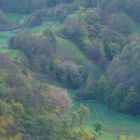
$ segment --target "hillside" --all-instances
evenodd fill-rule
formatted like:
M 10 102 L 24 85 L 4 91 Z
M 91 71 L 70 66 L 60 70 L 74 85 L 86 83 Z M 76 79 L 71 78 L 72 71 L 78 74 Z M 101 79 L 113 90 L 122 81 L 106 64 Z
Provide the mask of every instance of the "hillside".
M 123 0 L 103 0 L 99 1 L 93 0 L 51 0 L 29 0 L 29 2 L 23 0 L 20 4 L 18 0 L 11 1 L 7 0 L 6 4 L 4 0 L 0 0 L 0 5 L 0 95 L 0 140 L 92 140 L 139 140 L 140 120 L 140 65 L 140 21 L 138 16 L 140 13 L 139 0 Z M 135 12 L 134 6 L 138 10 Z

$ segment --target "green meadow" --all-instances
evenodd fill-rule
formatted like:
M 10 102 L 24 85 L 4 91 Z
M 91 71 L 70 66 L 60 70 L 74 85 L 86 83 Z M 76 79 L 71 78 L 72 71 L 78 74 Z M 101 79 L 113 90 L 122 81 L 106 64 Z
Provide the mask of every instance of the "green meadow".
M 14 13 L 6 13 L 6 17 L 11 21 L 16 22 L 18 22 L 28 15 L 24 14 Z
M 136 134 L 134 135 L 140 136 L 140 119 L 138 118 L 133 117 L 125 114 L 114 111 L 109 110 L 106 106 L 106 105 L 100 102 L 96 101 L 88 101 L 90 100 L 85 101 L 77 100 L 76 96 L 74 95 L 76 94 L 75 91 L 71 90 L 68 90 L 69 93 L 71 98 L 72 98 L 73 104 L 73 110 L 74 110 L 79 107 L 80 104 L 84 104 L 86 106 L 90 109 L 90 114 L 86 121 L 85 120 L 85 124 L 90 125 L 88 126 L 93 127 L 95 122 L 102 122 L 104 125 L 104 131 L 116 136 L 118 136 L 122 134 L 129 136 Z

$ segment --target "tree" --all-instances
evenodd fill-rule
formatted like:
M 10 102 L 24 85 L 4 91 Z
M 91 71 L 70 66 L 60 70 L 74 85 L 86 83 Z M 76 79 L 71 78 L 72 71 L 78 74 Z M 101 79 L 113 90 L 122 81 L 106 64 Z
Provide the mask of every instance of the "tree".
M 80 136 L 80 140 L 95 140 L 95 136 L 92 131 L 93 130 L 91 130 L 87 128 L 85 130 L 84 128 L 81 132 Z
M 21 140 L 22 138 L 21 134 L 19 133 L 20 134 L 15 134 L 15 136 L 10 136 L 10 134 L 8 134 L 8 127 L 9 129 L 12 124 L 13 126 L 14 121 L 12 116 L 8 115 L 10 116 L 4 116 L 0 115 L 0 139 L 3 140 L 12 140 L 10 139 L 17 140 Z
M 72 62 L 68 61 L 66 61 L 62 62 L 60 65 L 59 64 L 56 72 L 57 80 L 58 80 L 62 82 L 66 87 L 74 88 L 75 89 L 79 87 L 82 83 L 82 81 L 83 83 L 82 78 L 79 67 L 78 65 Z
M 77 111 L 77 112 L 79 116 L 79 126 L 81 127 L 82 126 L 84 121 L 87 117 L 89 115 L 90 111 L 86 106 L 82 105 L 80 105 L 80 106 Z
M 77 112 L 73 112 L 71 116 L 72 116 L 71 125 L 70 124 L 71 128 L 73 127 L 78 123 L 79 115 Z
M 14 26 L 13 25 L 8 19 L 5 15 L 4 12 L 3 13 L 0 9 L 0 31 L 6 31 L 12 29 Z
M 89 74 L 87 78 L 87 80 L 85 84 L 84 90 L 85 98 L 90 99 L 91 98 L 98 99 L 98 96 L 97 93 L 98 95 L 97 90 L 97 85 L 98 87 L 97 83 L 98 85 L 97 80 L 92 74 Z
M 110 85 L 109 81 L 106 76 L 102 75 L 98 81 L 98 95 L 102 101 L 103 100 L 106 98 L 106 95 L 107 97 L 110 90 Z
M 114 30 L 123 34 L 127 35 L 131 33 L 131 19 L 127 16 L 124 14 L 113 14 L 109 16 L 108 23 L 109 27 L 110 27 Z
M 119 135 L 119 140 L 126 140 L 126 136 L 125 135 L 121 135 L 120 137 Z
M 123 85 L 122 84 L 118 84 L 113 90 L 111 96 L 112 101 L 114 108 L 118 109 L 119 111 L 121 107 L 121 105 L 122 101 L 123 102 L 126 95 L 126 91 Z
M 98 122 L 94 124 L 95 132 L 98 132 L 96 133 L 101 134 L 101 132 L 103 128 L 103 124 L 100 122 Z
M 122 9 L 123 10 L 129 15 L 137 21 L 140 22 L 140 16 L 139 18 L 140 8 L 140 1 L 138 0 L 131 0 L 127 1 L 129 0 L 125 0 L 123 1 L 119 1 L 120 4 Z
M 121 49 L 120 45 L 116 43 L 111 42 L 111 43 L 108 44 L 110 54 L 110 58 L 113 59 L 115 55 L 119 53 Z
M 120 110 L 122 110 L 130 114 L 137 115 L 135 114 L 139 114 L 140 106 L 138 102 L 139 98 L 139 93 L 140 89 L 139 86 L 140 86 L 138 81 L 140 80 L 140 75 L 139 70 L 140 72 L 139 62 L 138 62 L 140 58 L 139 59 L 140 48 L 139 43 L 138 44 L 139 40 L 133 41 L 128 45 L 125 46 L 120 54 L 116 55 L 110 64 L 107 69 L 107 74 L 109 81 L 110 82 L 112 91 L 111 92 L 113 96 L 112 97 L 113 100 L 115 104 L 120 104 Z M 122 89 L 120 85 L 124 86 L 123 87 Z M 124 87 L 125 91 L 123 89 Z M 118 85 L 117 87 L 115 86 Z M 123 91 L 118 91 L 121 90 Z M 132 89 L 134 90 L 131 90 Z
M 140 110 L 140 106 L 139 99 L 140 99 L 139 95 L 135 92 L 134 88 L 132 88 L 128 90 L 128 93 L 124 100 L 124 103 L 123 101 L 121 108 L 123 109 L 121 110 L 125 110 L 124 111 L 129 113 L 130 112 L 134 115 L 139 114 L 140 113 L 139 108 Z

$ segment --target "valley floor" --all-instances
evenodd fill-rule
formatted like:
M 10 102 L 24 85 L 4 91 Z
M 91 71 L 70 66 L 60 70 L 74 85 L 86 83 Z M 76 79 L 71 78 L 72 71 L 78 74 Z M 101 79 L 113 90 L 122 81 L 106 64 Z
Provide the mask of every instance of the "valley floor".
M 104 125 L 104 131 L 108 132 L 113 135 L 118 136 L 122 134 L 129 135 L 127 136 L 134 135 L 140 136 L 140 119 L 138 118 L 137 118 L 114 111 L 110 111 L 106 106 L 106 105 L 97 101 L 77 101 L 76 97 L 75 96 L 75 92 L 71 90 L 69 90 L 69 93 L 73 100 L 74 105 L 73 108 L 74 109 L 78 107 L 81 103 L 90 108 L 90 112 L 91 110 L 90 115 L 87 120 L 86 122 L 89 126 L 93 127 L 93 124 L 98 121 L 102 122 Z

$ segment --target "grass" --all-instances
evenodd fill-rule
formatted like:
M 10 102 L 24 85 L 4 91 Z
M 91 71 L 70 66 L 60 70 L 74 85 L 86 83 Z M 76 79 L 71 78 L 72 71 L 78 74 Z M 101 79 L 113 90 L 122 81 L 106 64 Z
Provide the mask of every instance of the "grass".
M 1 54 L 5 54 L 9 56 L 11 58 L 17 60 L 18 57 L 19 59 L 20 55 L 18 51 L 11 50 L 8 50 L 8 42 L 11 37 L 15 35 L 18 31 L 19 30 L 13 30 L 15 31 L 10 31 L 0 32 L 0 52 Z M 13 22 L 18 22 L 27 15 L 23 14 L 13 13 L 7 13 L 5 14 L 8 19 Z
M 30 30 L 34 33 L 40 33 L 47 29 L 55 30 L 55 29 L 57 25 L 57 23 L 51 22 L 44 22 L 40 25 L 29 28 L 29 30 Z
M 97 139 L 98 140 L 118 140 L 117 137 L 108 133 L 102 132 L 102 135 L 98 136 Z
M 10 31 L 0 32 L 0 49 L 7 49 L 8 47 L 8 41 L 10 38 L 10 37 L 14 36 L 17 32 L 17 30 L 13 31 Z
M 79 107 L 79 106 L 81 103 L 88 107 L 89 108 L 91 112 L 90 111 L 90 116 L 88 118 L 85 123 L 90 126 L 93 127 L 93 124 L 98 121 L 102 122 L 104 125 L 104 131 L 105 131 L 113 135 L 118 136 L 122 134 L 127 135 L 133 135 L 140 136 L 140 119 L 121 113 L 113 111 L 109 111 L 105 104 L 95 101 L 79 101 L 76 99 L 75 92 L 72 90 L 68 90 L 68 91 L 70 95 L 73 100 L 73 105 L 74 103 L 73 110 L 74 110 Z
M 2 49 L 1 51 L 0 49 L 0 54 L 3 54 L 7 56 L 12 60 L 15 62 L 20 63 L 22 63 L 25 58 L 24 57 L 24 56 L 20 51 L 16 50 Z
M 3 54 L 7 55 L 13 59 L 17 59 L 19 54 L 19 51 L 15 50 L 11 50 L 7 49 L 8 50 L 4 49 L 0 51 L 1 54 Z
M 27 14 L 23 14 L 15 13 L 6 13 L 6 17 L 11 21 L 14 22 L 18 22 L 26 16 L 27 16 Z
M 86 57 L 81 51 L 78 47 L 77 45 L 70 41 L 61 37 L 57 36 L 56 37 L 58 44 L 57 55 L 60 56 L 61 59 L 64 60 L 69 60 L 75 62 L 79 64 L 84 64 L 90 61 L 86 58 Z
M 0 32 L 0 54 L 4 54 L 10 57 L 12 60 L 19 61 L 21 60 L 22 56 L 20 52 L 16 50 L 9 50 L 8 47 L 8 42 L 11 37 L 15 35 L 18 31 L 19 30 L 13 30 L 15 31 L 10 31 Z
M 136 33 L 140 34 L 140 24 L 135 21 L 133 21 L 132 24 L 132 31 Z

